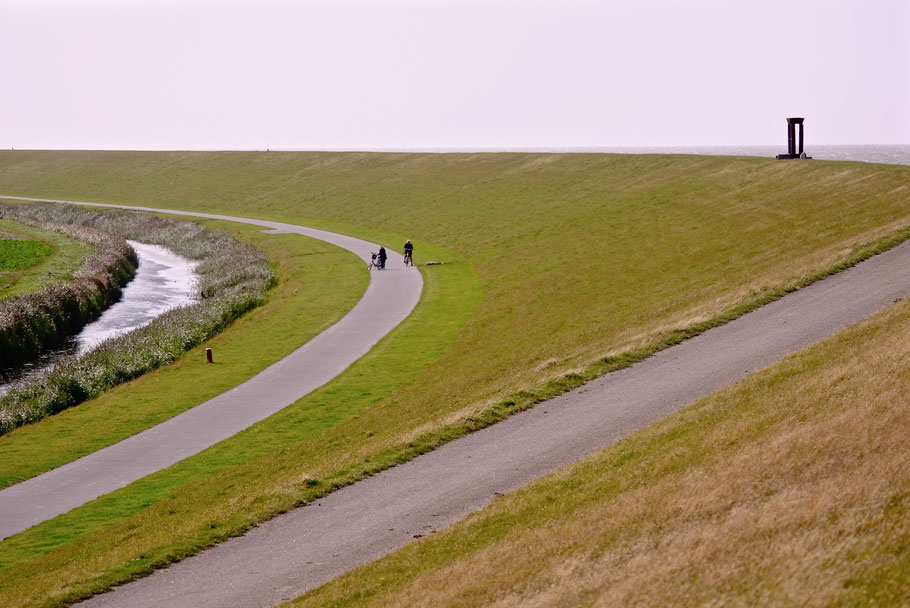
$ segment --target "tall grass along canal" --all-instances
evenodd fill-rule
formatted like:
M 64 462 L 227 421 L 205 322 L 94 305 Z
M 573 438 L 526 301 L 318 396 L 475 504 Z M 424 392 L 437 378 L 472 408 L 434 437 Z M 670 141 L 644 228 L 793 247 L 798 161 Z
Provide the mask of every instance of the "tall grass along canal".
M 128 241 L 136 252 L 140 262 L 135 278 L 124 288 L 120 301 L 110 307 L 95 321 L 87 325 L 63 347 L 48 352 L 38 360 L 29 364 L 0 370 L 0 395 L 7 393 L 15 382 L 38 377 L 66 358 L 83 355 L 105 340 L 144 326 L 166 311 L 193 303 L 198 299 L 197 280 L 195 272 L 198 261 L 188 260 L 161 246 Z

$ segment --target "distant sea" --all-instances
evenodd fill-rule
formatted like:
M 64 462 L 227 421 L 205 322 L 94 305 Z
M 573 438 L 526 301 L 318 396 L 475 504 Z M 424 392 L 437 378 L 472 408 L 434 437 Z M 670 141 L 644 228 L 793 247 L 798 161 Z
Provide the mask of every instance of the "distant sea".
M 824 160 L 853 161 L 873 163 L 910 165 L 910 145 L 821 145 L 817 146 L 806 146 L 805 153 L 814 159 Z M 602 148 L 586 150 L 592 152 L 608 152 L 634 154 L 651 154 L 655 153 L 736 156 L 774 157 L 778 154 L 787 153 L 786 146 L 709 146 L 675 147 Z
M 787 153 L 786 144 L 782 145 L 722 146 L 677 146 L 655 147 L 595 147 L 485 148 L 393 148 L 371 149 L 366 151 L 397 152 L 464 153 L 481 152 L 487 153 L 504 152 L 551 153 L 609 153 L 632 154 L 690 154 L 701 155 L 746 156 L 773 158 L 778 154 Z M 805 147 L 805 153 L 814 159 L 824 160 L 853 161 L 872 163 L 910 165 L 910 145 L 820 145 Z

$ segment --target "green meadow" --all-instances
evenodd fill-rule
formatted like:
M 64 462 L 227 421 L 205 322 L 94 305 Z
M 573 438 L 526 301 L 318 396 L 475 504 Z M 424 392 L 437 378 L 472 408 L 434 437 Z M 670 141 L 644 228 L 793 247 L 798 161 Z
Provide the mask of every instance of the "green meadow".
M 0 240 L 0 269 L 5 270 L 19 270 L 33 266 L 41 261 L 50 254 L 52 250 L 49 245 L 40 241 L 28 240 L 18 240 L 8 239 L 6 240 Z
M 142 205 L 272 219 L 349 233 L 397 249 L 410 237 L 425 280 L 425 293 L 413 315 L 339 378 L 275 416 L 197 456 L 0 543 L 0 604 L 60 605 L 158 568 L 335 488 L 402 461 L 722 321 L 904 239 L 910 222 L 910 168 L 856 163 L 790 162 L 750 158 L 560 154 L 212 153 L 4 152 L 0 152 L 0 192 L 11 195 Z M 133 433 L 240 381 L 281 353 L 256 350 L 265 335 L 291 349 L 286 334 L 305 323 L 297 343 L 338 317 L 359 298 L 367 279 L 365 267 L 350 255 L 293 235 L 266 235 L 235 226 L 274 259 L 282 291 L 215 340 L 233 344 L 249 365 L 227 368 L 209 383 L 198 353 L 74 409 L 0 438 L 0 480 L 7 485 Z M 117 432 L 96 428 L 115 411 Z M 290 315 L 300 302 L 314 302 L 316 310 Z

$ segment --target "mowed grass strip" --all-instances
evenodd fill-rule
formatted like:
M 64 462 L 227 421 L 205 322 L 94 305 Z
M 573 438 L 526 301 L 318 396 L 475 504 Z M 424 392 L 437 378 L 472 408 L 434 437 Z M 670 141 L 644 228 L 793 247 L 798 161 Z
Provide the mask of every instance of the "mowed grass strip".
M 368 281 L 368 275 L 362 262 L 352 254 L 328 244 L 296 235 L 264 235 L 259 228 L 230 222 L 202 222 L 210 228 L 224 231 L 265 251 L 273 262 L 280 283 L 272 290 L 268 303 L 241 318 L 227 330 L 173 364 L 107 393 L 99 398 L 35 424 L 20 428 L 0 438 L 0 487 L 5 487 L 51 469 L 139 432 L 223 392 L 255 374 L 292 351 L 339 319 L 360 299 Z M 205 347 L 213 348 L 215 363 L 208 366 L 203 351 Z
M 438 307 L 426 322 L 401 327 L 403 332 L 419 329 L 435 348 L 417 365 L 409 358 L 423 343 L 408 338 L 381 363 L 382 371 L 414 373 L 389 385 L 389 392 L 372 392 L 373 373 L 337 393 L 337 399 L 356 399 L 355 405 L 299 443 L 224 469 L 186 487 L 111 526 L 78 528 L 86 533 L 69 543 L 65 516 L 2 544 L 11 556 L 0 599 L 27 605 L 64 602 L 148 571 L 244 529 L 248 525 L 497 420 L 544 397 L 667 345 L 906 236 L 909 168 L 842 163 L 787 163 L 757 159 L 588 155 L 476 155 L 253 153 L 0 153 L 0 191 L 26 195 L 167 206 L 283 220 L 347 232 L 397 248 L 410 237 L 418 264 L 434 258 L 455 263 L 423 270 L 440 281 L 468 284 L 466 300 Z M 56 525 L 57 538 L 46 546 L 54 552 L 42 556 L 42 535 Z M 316 407 L 301 416 L 311 418 L 340 410 Z
M 910 432 L 910 302 L 905 302 L 704 400 L 580 462 L 500 499 L 459 523 L 325 585 L 286 606 L 408 607 L 663 606 L 910 606 L 910 451 L 905 440 Z
M 72 278 L 73 272 L 80 267 L 93 250 L 91 245 L 55 232 L 36 229 L 7 220 L 0 220 L 0 299 L 35 291 L 46 285 L 67 281 Z M 32 253 L 24 257 L 20 254 L 26 249 L 33 249 Z M 14 260 L 13 251 L 17 252 Z

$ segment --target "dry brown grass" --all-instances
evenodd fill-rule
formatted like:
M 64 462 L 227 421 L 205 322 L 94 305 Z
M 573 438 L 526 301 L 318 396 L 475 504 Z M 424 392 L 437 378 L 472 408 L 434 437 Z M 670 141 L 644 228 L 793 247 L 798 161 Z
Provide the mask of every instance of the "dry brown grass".
M 297 606 L 327 605 L 436 606 L 755 606 L 910 605 L 910 520 L 906 511 L 910 496 L 910 416 L 910 303 L 905 302 L 862 325 L 756 375 L 587 460 L 505 498 L 450 529 L 339 580 L 296 602 Z

